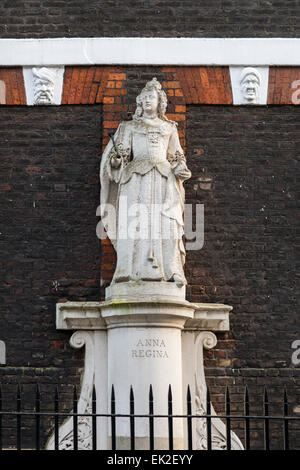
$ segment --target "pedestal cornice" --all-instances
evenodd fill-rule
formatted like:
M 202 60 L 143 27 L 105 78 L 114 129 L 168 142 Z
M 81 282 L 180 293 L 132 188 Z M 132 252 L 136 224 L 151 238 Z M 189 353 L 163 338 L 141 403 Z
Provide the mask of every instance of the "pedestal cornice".
M 205 303 L 198 303 L 193 318 L 188 320 L 185 325 L 185 330 L 197 330 L 222 331 L 229 331 L 230 327 L 229 319 L 229 315 L 233 308 L 232 306 L 227 305 L 223 304 Z
M 101 302 L 65 302 L 65 303 L 56 303 L 56 328 L 60 330 L 99 330 L 106 329 L 106 324 L 101 315 Z
M 108 302 L 102 305 L 102 318 L 106 321 L 107 329 L 125 327 L 171 327 L 183 329 L 187 320 L 193 318 L 196 305 L 186 301 L 176 300 L 175 301 L 154 299 L 152 297 L 151 300 L 114 302 Z
M 213 331 L 229 331 L 229 314 L 233 307 L 222 304 L 191 303 L 185 300 L 163 300 L 152 297 L 151 299 L 135 300 L 126 300 L 95 302 L 72 302 L 58 303 L 56 307 L 56 329 L 69 330 L 104 330 L 117 327 L 144 326 L 160 326 L 180 328 L 186 331 L 208 330 Z

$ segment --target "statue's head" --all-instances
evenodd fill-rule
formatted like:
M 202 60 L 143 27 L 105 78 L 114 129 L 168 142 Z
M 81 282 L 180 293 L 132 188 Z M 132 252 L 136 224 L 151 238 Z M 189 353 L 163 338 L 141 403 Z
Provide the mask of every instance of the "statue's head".
M 257 103 L 259 100 L 259 93 L 261 81 L 261 77 L 258 71 L 254 68 L 250 67 L 245 67 L 242 71 L 240 78 L 241 93 L 245 102 L 250 104 L 253 103 Z
M 54 92 L 54 88 L 56 76 L 56 70 L 51 68 L 43 67 L 38 68 L 34 67 L 32 70 L 33 74 L 34 96 L 35 104 L 40 105 L 44 105 L 51 104 L 53 100 Z
M 167 98 L 166 94 L 163 90 L 161 85 L 155 77 L 151 81 L 147 82 L 145 86 L 141 92 L 136 99 L 137 107 L 133 118 L 137 118 L 142 116 L 144 112 L 146 106 L 155 106 L 158 116 L 163 119 L 165 118 L 165 114 L 167 107 Z

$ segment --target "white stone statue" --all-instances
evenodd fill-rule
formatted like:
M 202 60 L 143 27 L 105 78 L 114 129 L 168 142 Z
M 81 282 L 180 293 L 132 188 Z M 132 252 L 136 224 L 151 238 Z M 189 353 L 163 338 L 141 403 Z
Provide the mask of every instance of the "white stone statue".
M 37 68 L 35 66 L 32 70 L 33 76 L 33 83 L 34 105 L 49 105 L 53 103 L 55 82 L 57 73 L 57 70 L 52 68 L 43 67 Z
M 137 108 L 132 120 L 121 122 L 114 136 L 107 145 L 102 157 L 100 173 L 102 223 L 117 252 L 117 264 L 112 283 L 135 281 L 170 281 L 181 287 L 186 284 L 184 272 L 185 251 L 182 239 L 183 233 L 183 221 L 184 193 L 183 182 L 191 177 L 178 137 L 177 124 L 166 117 L 167 99 L 166 95 L 157 79 L 153 78 L 146 85 L 136 100 Z
M 252 67 L 247 67 L 242 70 L 240 77 L 240 86 L 242 98 L 244 104 L 259 104 L 259 95 L 261 83 L 261 77 L 259 71 Z

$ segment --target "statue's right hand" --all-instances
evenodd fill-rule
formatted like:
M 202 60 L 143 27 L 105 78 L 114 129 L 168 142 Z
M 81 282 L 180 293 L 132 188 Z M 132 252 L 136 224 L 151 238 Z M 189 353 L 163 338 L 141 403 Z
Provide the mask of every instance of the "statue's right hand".
M 121 157 L 115 156 L 113 156 L 110 161 L 112 167 L 114 168 L 118 168 L 121 164 Z

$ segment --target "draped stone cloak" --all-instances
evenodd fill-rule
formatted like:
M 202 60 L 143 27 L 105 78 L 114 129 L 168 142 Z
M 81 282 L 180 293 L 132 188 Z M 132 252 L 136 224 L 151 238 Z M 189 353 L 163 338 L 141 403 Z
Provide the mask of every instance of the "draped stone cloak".
M 163 119 L 154 120 L 152 124 L 145 123 L 140 117 L 120 124 L 114 138 L 121 160 L 119 167 L 114 169 L 111 163 L 111 158 L 117 156 L 111 139 L 102 156 L 100 172 L 101 189 L 100 200 L 103 225 L 117 253 L 117 265 L 112 282 L 139 281 L 174 281 L 174 276 L 186 285 L 183 268 L 185 260 L 185 251 L 182 239 L 183 233 L 183 218 L 184 198 L 183 179 L 175 177 L 174 170 L 179 168 L 187 170 L 188 174 L 184 179 L 188 179 L 190 176 L 179 140 L 176 123 Z

